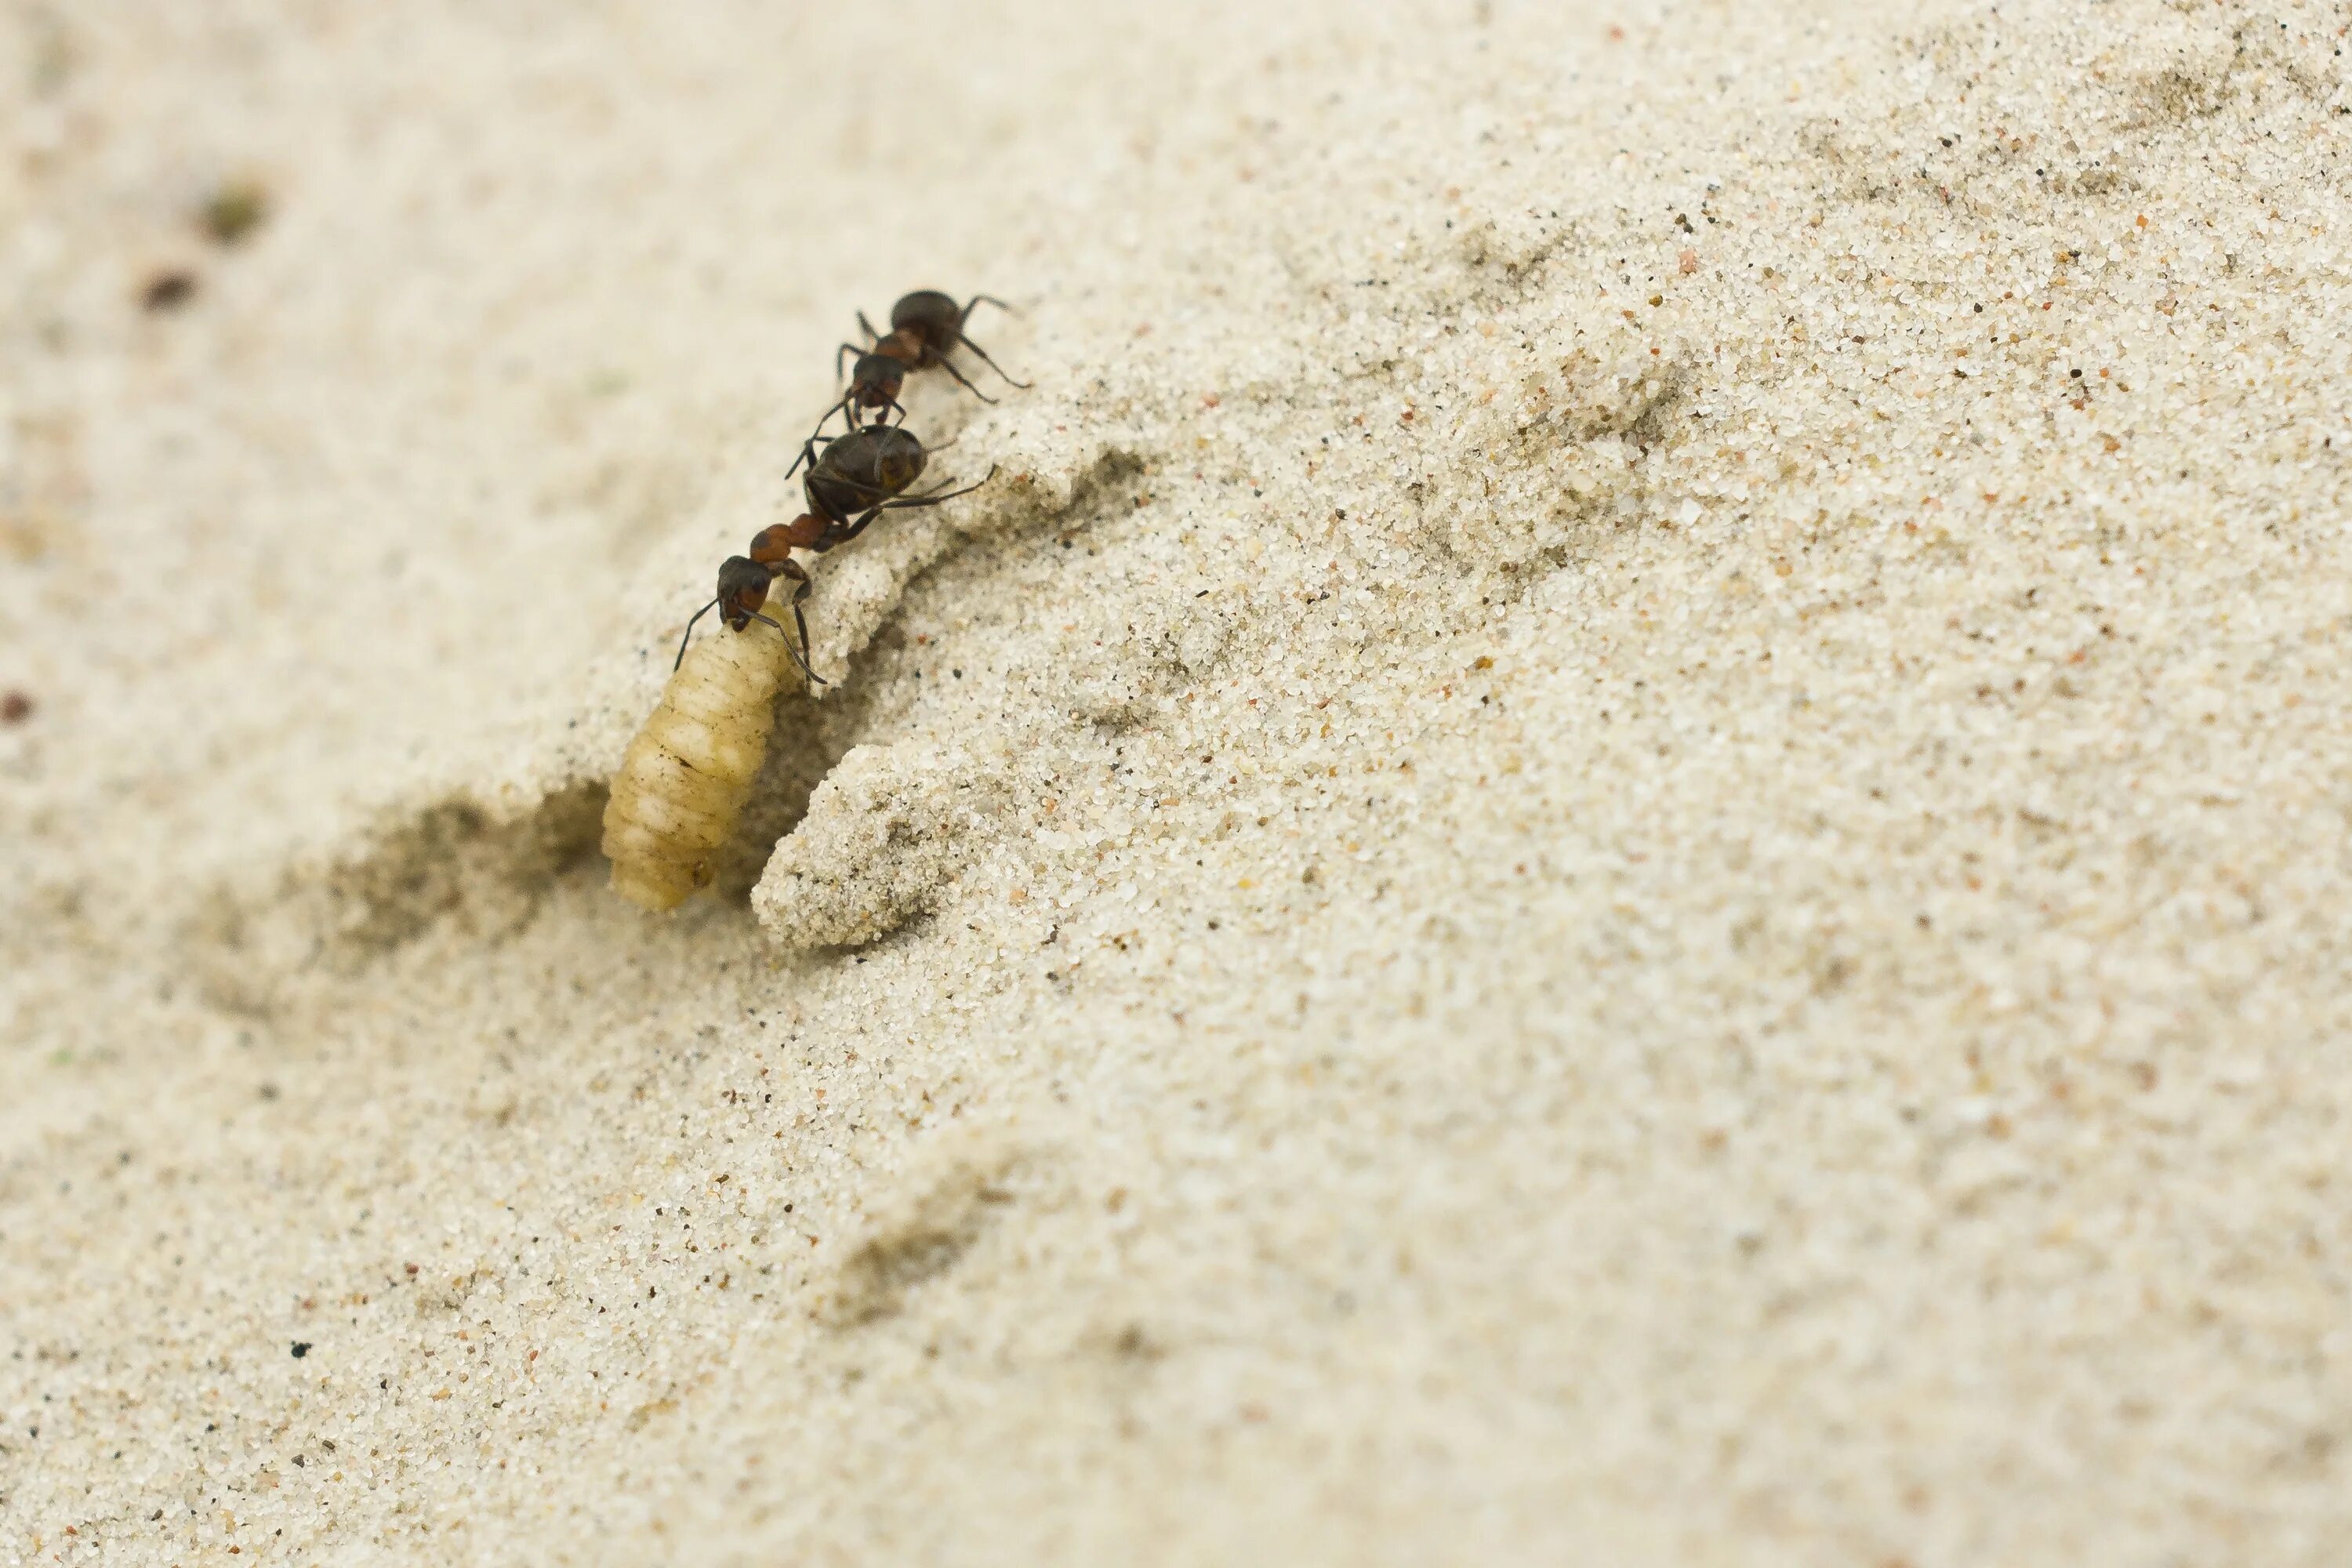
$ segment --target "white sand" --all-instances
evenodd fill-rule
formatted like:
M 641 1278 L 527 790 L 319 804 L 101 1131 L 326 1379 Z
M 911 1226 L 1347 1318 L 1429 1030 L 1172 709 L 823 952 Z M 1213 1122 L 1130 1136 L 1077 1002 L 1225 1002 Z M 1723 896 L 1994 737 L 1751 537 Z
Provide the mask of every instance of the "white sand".
M 1159 7 L 400 6 L 13 5 L 0 26 L 0 682 L 36 704 L 0 733 L 0 1562 L 148 1562 L 2339 1563 L 2352 1559 L 2352 792 L 2346 5 L 1829 7 Z M 972 331 L 1031 390 L 986 408 L 932 376 L 909 401 L 945 474 L 998 482 L 824 558 L 811 610 L 832 695 L 785 701 L 771 770 L 719 895 L 657 921 L 613 898 L 593 848 L 600 791 L 720 557 L 798 505 L 781 472 L 822 405 L 851 313 L 928 285 L 1015 299 Z M 274 194 L 268 225 L 232 251 L 191 232 L 190 205 L 246 173 Z M 142 280 L 165 265 L 201 274 L 183 310 L 141 312 Z

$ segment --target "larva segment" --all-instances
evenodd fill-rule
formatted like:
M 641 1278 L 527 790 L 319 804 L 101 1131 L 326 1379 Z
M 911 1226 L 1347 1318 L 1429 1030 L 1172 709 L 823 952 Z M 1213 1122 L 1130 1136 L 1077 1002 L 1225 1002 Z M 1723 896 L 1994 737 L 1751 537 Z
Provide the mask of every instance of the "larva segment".
M 777 691 L 793 659 L 781 633 L 756 620 L 741 630 L 719 630 L 696 639 L 666 687 L 660 703 L 630 744 L 612 784 L 604 819 L 603 852 L 613 861 L 612 886 L 616 892 L 648 910 L 667 911 L 709 882 L 764 759 Z

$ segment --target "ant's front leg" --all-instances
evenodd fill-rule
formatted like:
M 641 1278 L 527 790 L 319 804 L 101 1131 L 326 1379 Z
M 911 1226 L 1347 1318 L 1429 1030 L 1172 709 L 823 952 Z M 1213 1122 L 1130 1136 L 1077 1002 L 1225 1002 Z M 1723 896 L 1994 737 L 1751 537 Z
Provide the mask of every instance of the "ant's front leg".
M 944 501 L 971 493 L 988 483 L 997 472 L 997 466 L 992 464 L 987 475 L 981 480 L 961 489 L 933 491 L 923 495 L 895 498 L 882 501 L 860 516 L 827 545 L 847 542 L 862 531 L 882 512 L 892 510 L 908 510 L 935 507 Z
M 802 453 L 788 469 L 784 477 L 788 481 L 804 462 L 814 468 L 817 458 L 817 443 L 814 434 L 804 444 Z M 826 418 L 830 418 L 832 413 L 829 409 Z M 822 420 L 817 429 L 822 430 L 823 425 Z M 836 409 L 842 405 L 836 405 Z
M 812 664 L 810 638 L 802 605 L 812 590 L 812 581 L 805 570 L 796 563 L 788 559 L 775 564 L 773 570 L 775 576 L 793 580 L 795 585 L 787 602 L 797 629 L 800 644 L 800 661 L 803 671 L 814 684 L 830 684 L 815 673 Z
M 951 361 L 941 355 L 934 362 L 941 368 L 945 369 L 954 379 L 984 403 L 994 405 L 998 400 L 982 392 Z M 959 341 L 970 346 L 968 339 L 959 337 Z
M 957 340 L 962 346 L 972 353 L 1011 385 L 1025 390 L 1030 388 L 1033 384 L 1017 381 L 1003 371 L 982 348 L 958 330 Z
M 858 517 L 829 540 L 826 548 L 848 542 L 857 537 L 882 511 L 891 509 L 892 502 L 886 500 L 875 506 Z

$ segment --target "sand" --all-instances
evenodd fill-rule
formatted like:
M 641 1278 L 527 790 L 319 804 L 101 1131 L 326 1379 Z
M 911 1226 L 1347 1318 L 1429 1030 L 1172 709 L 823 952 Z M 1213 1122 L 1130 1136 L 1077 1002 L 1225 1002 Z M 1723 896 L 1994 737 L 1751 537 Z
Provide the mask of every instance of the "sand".
M 2345 5 L 1237 6 L 169 5 L 14 4 L 0 31 L 0 687 L 26 698 L 0 725 L 0 1562 L 2337 1563 L 2352 1559 L 2352 939 L 2347 97 Z M 784 478 L 856 315 L 920 286 L 1004 295 L 972 332 L 1029 390 L 909 384 L 940 474 L 991 485 L 825 556 L 810 608 L 826 693 L 782 700 L 770 765 L 713 893 L 663 920 L 614 899 L 593 846 L 604 788 L 719 558 L 799 508 Z M 266 220 L 227 243 L 189 216 L 240 181 L 268 193 Z

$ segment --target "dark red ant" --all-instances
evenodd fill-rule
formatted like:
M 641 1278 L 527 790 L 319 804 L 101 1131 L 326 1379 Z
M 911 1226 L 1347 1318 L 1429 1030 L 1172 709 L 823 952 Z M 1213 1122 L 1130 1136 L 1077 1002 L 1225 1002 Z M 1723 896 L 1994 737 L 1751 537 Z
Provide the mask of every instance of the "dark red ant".
M 716 596 L 688 619 L 673 668 L 674 672 L 680 667 L 695 625 L 702 615 L 716 607 L 730 629 L 740 632 L 755 618 L 783 633 L 782 624 L 761 612 L 775 577 L 793 577 L 800 584 L 790 602 L 802 646 L 796 650 L 785 645 L 810 680 L 816 684 L 829 684 L 814 671 L 808 657 L 809 637 L 800 602 L 810 584 L 804 570 L 788 559 L 769 562 L 732 555 L 723 563 L 719 573 Z
M 867 350 L 844 342 L 836 355 L 836 374 L 844 353 L 859 353 L 858 371 L 873 377 L 861 395 L 858 373 L 853 373 L 851 397 L 860 400 L 851 406 L 879 406 L 895 402 L 896 384 L 887 365 L 875 361 L 896 362 L 899 377 L 908 372 L 941 367 L 984 402 L 994 403 L 954 365 L 948 355 L 958 347 L 967 348 L 1013 386 L 1025 389 L 1031 384 L 1012 379 L 963 330 L 972 310 L 982 301 L 1012 312 L 1013 306 L 991 296 L 976 295 L 961 306 L 950 296 L 938 290 L 919 290 L 904 296 L 892 307 L 890 333 L 879 334 L 861 310 L 858 314 L 859 327 L 873 342 Z M 891 389 L 887 396 L 877 395 L 886 383 Z
M 911 496 L 903 493 L 921 477 L 931 449 L 905 429 L 877 423 L 830 440 L 820 453 L 812 437 L 793 468 L 810 464 L 803 486 L 808 511 L 790 523 L 769 525 L 752 539 L 749 557 L 730 557 L 720 569 L 717 596 L 694 619 L 716 605 L 732 629 L 740 631 L 754 617 L 782 629 L 777 622 L 760 613 L 774 578 L 788 577 L 796 584 L 789 601 L 800 636 L 799 663 L 811 680 L 824 684 L 808 662 L 809 641 L 801 604 L 812 588 L 812 580 L 790 556 L 795 548 L 820 553 L 855 539 L 885 510 L 931 507 L 976 490 L 994 477 L 996 467 L 972 486 Z M 687 639 L 682 638 L 677 662 L 682 662 Z

